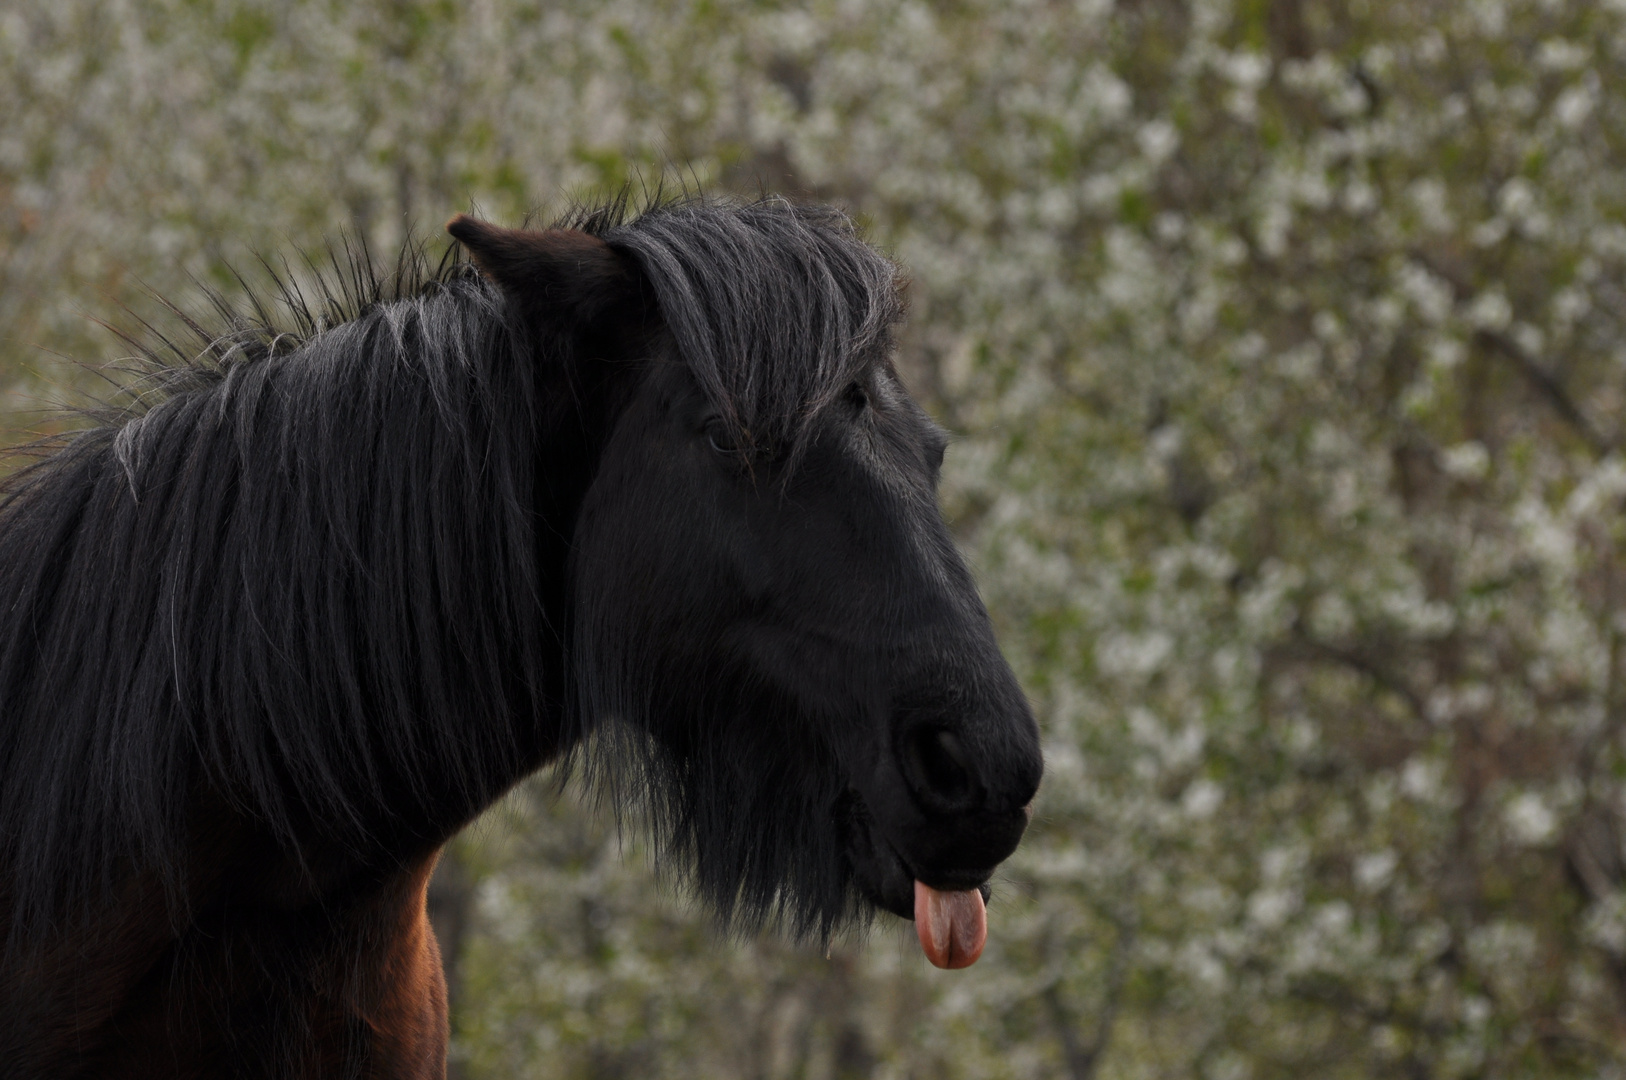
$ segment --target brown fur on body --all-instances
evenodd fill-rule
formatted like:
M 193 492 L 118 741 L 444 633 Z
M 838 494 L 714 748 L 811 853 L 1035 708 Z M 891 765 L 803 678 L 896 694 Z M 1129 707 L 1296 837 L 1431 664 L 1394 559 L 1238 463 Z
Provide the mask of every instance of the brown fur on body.
M 388 873 L 357 868 L 344 858 L 278 858 L 239 827 L 220 828 L 200 848 L 189 919 L 178 928 L 162 885 L 148 875 L 126 879 L 109 905 L 9 957 L 0 973 L 0 1072 L 8 1077 L 101 1078 L 168 1080 L 223 1076 L 419 1080 L 444 1077 L 448 1029 L 442 959 L 426 913 L 426 893 L 438 850 Z

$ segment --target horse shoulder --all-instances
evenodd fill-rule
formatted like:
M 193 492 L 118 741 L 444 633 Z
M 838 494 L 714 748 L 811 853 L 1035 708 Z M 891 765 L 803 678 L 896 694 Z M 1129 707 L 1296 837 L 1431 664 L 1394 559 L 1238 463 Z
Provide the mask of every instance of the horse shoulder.
M 370 1037 L 365 1074 L 383 1080 L 443 1080 L 449 1031 L 446 985 L 439 946 L 428 917 L 427 891 L 439 855 L 438 851 L 405 870 L 356 914 L 356 936 L 366 943 L 359 950 L 358 976 L 346 995 L 352 1015 L 362 1020 Z

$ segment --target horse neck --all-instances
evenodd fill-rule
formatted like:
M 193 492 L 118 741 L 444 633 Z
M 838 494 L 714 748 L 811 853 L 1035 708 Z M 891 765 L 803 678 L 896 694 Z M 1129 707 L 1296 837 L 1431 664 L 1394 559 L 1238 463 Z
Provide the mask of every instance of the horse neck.
M 311 821 L 341 822 L 365 841 L 439 842 L 558 750 L 565 677 L 562 634 L 569 524 L 591 471 L 574 446 L 582 439 L 559 388 L 537 374 L 566 368 L 541 364 L 489 306 L 490 294 L 479 292 L 429 301 L 403 301 L 308 345 L 282 369 L 267 364 L 260 402 L 279 399 L 285 407 L 258 424 L 266 457 L 240 452 L 235 520 L 243 528 L 224 548 L 241 582 L 233 625 L 244 629 L 219 650 L 219 670 L 230 673 L 210 699 L 225 731 L 255 713 L 278 737 L 281 773 L 311 778 L 293 798 Z
M 283 356 L 244 361 L 175 394 L 123 428 L 94 430 L 32 476 L 0 514 L 0 824 L 13 840 L 0 847 L 0 874 L 17 867 L 16 900 L 25 920 L 119 872 L 131 853 L 181 876 L 205 793 L 292 850 L 312 845 L 394 863 L 437 845 L 559 748 L 565 680 L 562 635 L 567 518 L 585 487 L 590 464 L 568 454 L 567 407 L 548 408 L 536 358 L 516 346 L 495 295 L 472 285 L 382 307 Z

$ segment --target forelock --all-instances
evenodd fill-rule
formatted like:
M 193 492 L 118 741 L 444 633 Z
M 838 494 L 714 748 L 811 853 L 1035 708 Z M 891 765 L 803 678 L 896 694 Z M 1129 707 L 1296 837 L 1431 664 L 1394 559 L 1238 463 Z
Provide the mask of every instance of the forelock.
M 898 267 L 864 241 L 847 215 L 830 207 L 796 205 L 778 197 L 747 203 L 694 199 L 656 206 L 630 222 L 602 228 L 603 239 L 636 260 L 651 285 L 678 352 L 709 399 L 747 445 L 794 450 L 816 416 L 887 349 L 891 329 L 903 315 Z

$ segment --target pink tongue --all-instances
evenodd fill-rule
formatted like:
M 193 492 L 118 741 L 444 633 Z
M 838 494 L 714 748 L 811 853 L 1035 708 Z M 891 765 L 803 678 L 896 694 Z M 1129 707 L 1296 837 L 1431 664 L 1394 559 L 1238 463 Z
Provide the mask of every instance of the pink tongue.
M 985 905 L 980 891 L 975 889 L 961 892 L 940 892 L 916 880 L 915 885 L 915 920 L 919 939 L 926 956 L 934 966 L 945 969 L 956 969 L 970 966 L 979 958 L 986 941 L 987 929 Z

